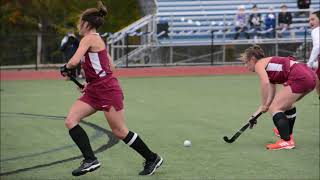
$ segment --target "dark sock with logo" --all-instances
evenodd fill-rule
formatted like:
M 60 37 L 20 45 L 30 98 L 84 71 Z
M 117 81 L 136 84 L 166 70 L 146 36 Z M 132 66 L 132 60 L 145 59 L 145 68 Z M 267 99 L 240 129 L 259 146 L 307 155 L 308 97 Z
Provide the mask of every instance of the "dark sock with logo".
M 154 161 L 156 159 L 157 155 L 151 151 L 148 147 L 136 133 L 129 131 L 129 132 L 125 138 L 123 139 L 124 143 L 125 143 L 135 150 L 137 152 L 142 156 L 148 161 Z
M 69 130 L 69 133 L 71 137 L 78 147 L 82 153 L 82 154 L 86 161 L 90 161 L 98 159 L 94 156 L 94 154 L 90 144 L 89 139 L 86 133 L 82 128 L 80 125 L 76 125 L 76 126 Z
M 293 129 L 296 118 L 296 107 L 293 108 L 288 110 L 284 112 L 289 122 L 290 132 L 289 130 L 290 135 L 293 133 Z
M 287 120 L 286 116 L 284 112 L 279 112 L 273 115 L 273 120 L 274 124 L 277 128 L 279 132 L 281 139 L 286 140 L 284 141 L 289 141 L 290 139 L 290 127 L 288 119 Z

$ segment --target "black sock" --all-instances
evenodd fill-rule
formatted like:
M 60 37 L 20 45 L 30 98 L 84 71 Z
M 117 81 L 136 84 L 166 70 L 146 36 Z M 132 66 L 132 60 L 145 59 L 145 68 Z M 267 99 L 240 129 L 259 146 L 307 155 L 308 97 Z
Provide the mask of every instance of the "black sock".
M 156 154 L 151 151 L 148 147 L 136 133 L 129 131 L 129 132 L 125 138 L 123 140 L 124 142 L 136 151 L 148 161 L 154 161 L 156 158 L 157 157 Z
M 293 108 L 288 110 L 284 112 L 286 116 L 289 121 L 289 122 L 290 132 L 289 130 L 290 136 L 293 132 L 293 129 L 296 118 L 296 107 Z
M 288 118 L 287 120 L 286 116 L 284 112 L 279 112 L 273 115 L 273 120 L 274 124 L 277 128 L 279 132 L 281 139 L 286 140 L 284 141 L 289 141 L 290 139 L 290 128 Z
M 76 126 L 69 130 L 69 133 L 71 137 L 78 147 L 82 153 L 85 160 L 93 160 L 97 159 L 94 155 L 93 151 L 90 144 L 89 139 L 86 133 L 81 127 L 80 125 L 76 125 Z

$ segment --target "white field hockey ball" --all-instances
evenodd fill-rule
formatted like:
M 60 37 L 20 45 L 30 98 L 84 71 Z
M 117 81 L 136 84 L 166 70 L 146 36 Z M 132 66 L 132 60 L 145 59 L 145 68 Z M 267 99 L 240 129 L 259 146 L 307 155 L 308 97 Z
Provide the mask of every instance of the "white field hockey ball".
M 192 145 L 190 140 L 185 140 L 184 143 L 185 148 L 186 147 L 190 147 Z

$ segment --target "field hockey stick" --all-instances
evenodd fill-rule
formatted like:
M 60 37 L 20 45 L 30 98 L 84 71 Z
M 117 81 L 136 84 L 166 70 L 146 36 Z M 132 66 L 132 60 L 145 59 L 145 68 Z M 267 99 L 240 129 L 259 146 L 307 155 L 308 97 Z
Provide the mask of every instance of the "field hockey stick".
M 84 87 L 84 85 L 79 82 L 74 76 L 70 75 L 67 76 L 71 79 L 69 80 L 71 80 L 81 89 L 85 88 Z
M 255 116 L 252 116 L 245 125 L 234 134 L 231 138 L 230 140 L 227 136 L 225 136 L 223 137 L 224 141 L 228 143 L 232 143 L 247 129 L 253 121 L 257 120 L 258 117 L 261 116 L 262 112 L 261 112 Z

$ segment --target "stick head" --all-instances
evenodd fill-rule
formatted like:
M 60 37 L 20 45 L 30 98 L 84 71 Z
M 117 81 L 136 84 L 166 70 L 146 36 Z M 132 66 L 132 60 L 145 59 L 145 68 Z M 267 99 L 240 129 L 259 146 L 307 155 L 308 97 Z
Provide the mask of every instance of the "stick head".
M 225 142 L 230 143 L 234 142 L 234 140 L 230 139 L 226 136 L 223 137 L 223 138 Z

